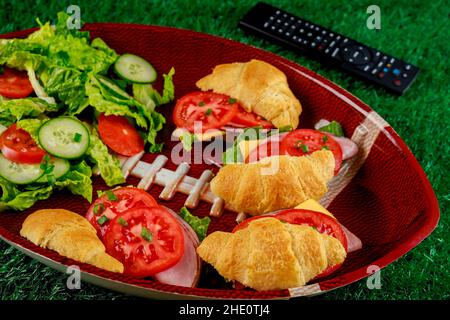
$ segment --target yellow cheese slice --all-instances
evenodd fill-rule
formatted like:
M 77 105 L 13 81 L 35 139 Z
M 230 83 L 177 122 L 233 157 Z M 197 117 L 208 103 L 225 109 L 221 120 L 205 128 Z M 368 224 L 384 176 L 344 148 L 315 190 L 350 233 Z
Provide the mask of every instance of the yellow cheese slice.
M 242 140 L 238 145 L 238 147 L 243 159 L 246 159 L 251 152 L 258 146 L 259 142 L 259 140 L 252 140 L 246 141 L 248 140 Z
M 310 200 L 307 200 L 295 207 L 295 209 L 302 209 L 309 210 L 313 211 L 320 212 L 327 215 L 332 217 L 335 218 L 327 209 L 322 206 L 316 201 L 312 199 L 308 199 Z

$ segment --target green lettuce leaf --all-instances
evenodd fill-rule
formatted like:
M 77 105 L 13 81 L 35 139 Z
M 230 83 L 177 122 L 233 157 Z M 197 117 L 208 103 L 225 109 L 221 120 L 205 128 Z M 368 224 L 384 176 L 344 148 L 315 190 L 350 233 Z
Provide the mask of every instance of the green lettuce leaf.
M 80 195 L 90 202 L 92 201 L 92 180 L 91 182 L 92 171 L 85 161 L 84 161 L 72 166 L 70 171 L 60 178 L 54 183 L 57 188 L 68 188 L 72 193 L 76 195 Z
M 164 82 L 163 88 L 163 92 L 162 97 L 158 92 L 151 84 L 141 85 L 133 85 L 133 93 L 136 99 L 145 105 L 149 104 L 151 99 L 155 105 L 158 106 L 169 103 L 169 102 L 173 101 L 175 93 L 175 89 L 173 81 L 173 77 L 175 73 L 175 69 L 172 67 L 168 74 L 163 74 Z
M 86 93 L 89 100 L 89 104 L 95 108 L 99 112 L 104 113 L 107 115 L 120 115 L 125 116 L 131 118 L 135 120 L 137 125 L 143 128 L 147 129 L 147 122 L 143 114 L 131 109 L 127 103 L 127 99 L 122 99 L 122 103 L 119 103 L 119 98 L 108 93 L 105 88 L 103 88 L 99 80 L 92 74 L 86 84 Z
M 182 219 L 186 221 L 192 228 L 196 233 L 199 238 L 200 242 L 201 241 L 206 237 L 206 235 L 211 219 L 208 217 L 199 218 L 199 217 L 192 215 L 186 207 L 182 207 L 180 211 L 180 215 Z
M 117 158 L 109 153 L 107 146 L 103 144 L 103 143 L 99 137 L 96 129 L 92 127 L 90 137 L 90 145 L 87 154 L 92 162 L 94 162 L 98 167 L 101 175 L 105 182 L 108 186 L 112 186 L 126 182 L 122 173 L 121 169 L 120 164 Z
M 10 209 L 20 211 L 27 209 L 34 205 L 37 201 L 47 199 L 49 198 L 53 190 L 52 186 L 30 186 L 23 191 L 20 191 L 15 185 L 0 177 L 0 186 L 2 190 L 2 196 L 0 199 L 0 211 L 6 209 Z
M 0 123 L 7 126 L 23 118 L 36 117 L 40 116 L 47 113 L 55 112 L 59 110 L 59 105 L 49 103 L 39 98 L 25 98 L 23 99 L 14 99 L 10 100 L 0 101 Z
M 85 85 L 87 78 L 87 74 L 76 69 L 64 67 L 54 66 L 45 69 L 40 75 L 40 79 L 44 86 L 46 93 L 51 96 L 56 97 L 61 101 L 63 101 L 68 107 L 66 113 L 73 115 L 81 113 L 88 105 L 89 103 L 85 90 Z

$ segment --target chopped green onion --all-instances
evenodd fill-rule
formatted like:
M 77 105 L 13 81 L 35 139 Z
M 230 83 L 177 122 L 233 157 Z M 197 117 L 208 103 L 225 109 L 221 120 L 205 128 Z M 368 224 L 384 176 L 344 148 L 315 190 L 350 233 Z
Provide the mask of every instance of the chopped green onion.
M 324 146 L 323 145 L 322 150 L 329 150 L 329 147 L 328 146 Z
M 142 227 L 141 234 L 142 238 L 146 240 L 147 241 L 151 242 L 152 240 L 152 234 L 148 229 L 143 226 Z
M 123 226 L 126 227 L 128 226 L 128 222 L 124 219 L 121 217 L 118 218 L 118 223 Z
M 328 140 L 328 136 L 325 134 L 322 139 L 323 143 L 326 143 Z
M 74 138 L 73 136 L 73 141 L 78 143 L 79 142 L 81 141 L 82 135 L 79 133 L 75 133 Z
M 211 110 L 210 108 L 206 110 L 205 115 L 209 116 L 212 112 L 212 108 Z
M 95 215 L 99 215 L 99 214 L 103 213 L 103 212 L 105 208 L 103 204 L 104 203 L 99 203 L 94 205 L 93 212 Z
M 3 74 L 4 72 L 4 67 L 2 66 L 0 66 L 0 74 Z
M 56 179 L 54 175 L 52 174 L 47 174 L 47 180 L 51 186 L 52 185 L 56 182 Z
M 344 136 L 344 132 L 342 127 L 338 122 L 333 120 L 329 124 L 322 127 L 318 129 L 319 131 L 326 132 L 330 133 L 338 137 L 342 137 Z
M 104 215 L 102 215 L 97 221 L 99 225 L 103 225 L 104 224 L 108 221 L 110 220 Z
M 110 190 L 108 190 L 104 193 L 107 195 L 108 200 L 113 201 L 117 201 L 118 199 L 116 195 Z
M 309 147 L 307 145 L 303 144 L 300 146 L 300 147 L 304 153 L 308 153 L 309 151 Z
M 199 106 L 203 106 L 206 104 L 204 103 L 206 102 L 202 101 L 198 103 Z
M 228 102 L 229 104 L 233 104 L 236 103 L 237 100 L 234 98 L 229 98 Z

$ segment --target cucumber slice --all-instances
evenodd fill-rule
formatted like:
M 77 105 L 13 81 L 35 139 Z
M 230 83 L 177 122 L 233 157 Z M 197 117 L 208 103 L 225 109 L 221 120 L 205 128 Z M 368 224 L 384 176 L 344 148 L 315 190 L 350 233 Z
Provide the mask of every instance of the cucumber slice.
M 134 83 L 150 83 L 155 81 L 157 76 L 156 71 L 150 63 L 144 59 L 138 56 L 131 54 L 124 54 L 117 59 L 114 65 L 115 72 L 121 77 Z
M 110 80 L 105 77 L 98 75 L 97 78 L 100 83 L 101 86 L 107 90 L 107 92 L 115 96 L 118 98 L 123 100 L 123 99 L 127 100 L 132 98 L 130 95 L 117 85 Z
M 88 130 L 84 124 L 75 118 L 67 117 L 58 117 L 45 122 L 39 129 L 38 136 L 40 144 L 45 151 L 54 156 L 65 159 L 77 159 L 85 154 L 89 146 L 90 136 Z
M 68 160 L 59 158 L 53 158 L 50 162 L 50 164 L 54 165 L 54 168 L 52 174 L 54 175 L 55 179 L 58 179 L 67 173 L 70 169 L 70 164 Z M 37 180 L 37 182 L 42 183 L 46 183 L 48 178 L 44 175 Z
M 5 179 L 13 183 L 18 184 L 28 184 L 33 182 L 39 179 L 45 172 L 41 169 L 41 164 L 23 164 L 11 161 L 7 159 L 0 153 L 0 175 Z

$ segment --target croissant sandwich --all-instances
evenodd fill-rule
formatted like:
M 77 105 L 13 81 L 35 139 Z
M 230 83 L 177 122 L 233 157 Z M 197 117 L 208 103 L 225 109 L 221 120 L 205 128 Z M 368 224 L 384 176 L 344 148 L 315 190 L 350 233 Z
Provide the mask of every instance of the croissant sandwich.
M 224 64 L 216 66 L 212 73 L 199 80 L 196 84 L 198 88 L 204 91 L 209 90 L 236 98 L 247 112 L 252 112 L 263 117 L 271 122 L 275 127 L 279 128 L 289 126 L 293 129 L 297 128 L 299 120 L 299 116 L 302 110 L 301 105 L 290 89 L 285 74 L 275 67 L 263 61 L 257 60 L 252 60 L 245 63 L 236 63 Z
M 304 201 L 310 199 L 319 200 L 327 191 L 327 183 L 333 177 L 335 162 L 332 152 L 327 150 L 321 150 L 313 153 L 309 156 L 296 157 L 284 155 L 265 158 L 258 162 L 246 164 L 230 164 L 221 168 L 210 184 L 211 190 L 214 194 L 224 199 L 228 208 L 234 211 L 257 215 L 285 208 L 292 208 Z
M 305 225 L 299 225 L 284 223 L 275 218 L 268 217 L 254 220 L 245 228 L 232 233 L 217 231 L 206 237 L 196 251 L 202 259 L 213 266 L 225 279 L 237 281 L 246 286 L 260 291 L 292 288 L 302 286 L 330 267 L 343 263 L 346 257 L 346 252 L 340 241 L 333 237 L 319 232 L 312 227 Z
M 80 262 L 90 264 L 102 269 L 114 272 L 123 273 L 123 264 L 106 253 L 104 245 L 98 237 L 95 228 L 83 217 L 73 212 L 61 209 L 51 209 L 49 210 L 39 210 L 33 213 L 26 218 L 20 231 L 20 235 L 26 238 L 35 244 L 44 248 L 54 250 L 61 255 Z

